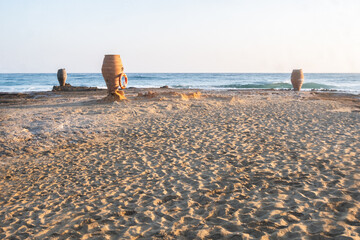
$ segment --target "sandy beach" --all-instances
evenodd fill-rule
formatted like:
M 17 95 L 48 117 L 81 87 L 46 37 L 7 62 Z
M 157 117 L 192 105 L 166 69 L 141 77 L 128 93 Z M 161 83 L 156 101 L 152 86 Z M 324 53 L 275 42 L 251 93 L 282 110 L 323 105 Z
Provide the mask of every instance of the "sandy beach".
M 102 100 L 106 95 L 106 90 L 75 92 L 48 92 L 28 94 L 0 94 L 0 239 L 360 239 L 360 96 L 329 92 L 301 92 L 268 90 L 230 91 L 201 91 L 201 95 L 195 90 L 150 89 L 127 89 L 127 101 L 109 103 Z

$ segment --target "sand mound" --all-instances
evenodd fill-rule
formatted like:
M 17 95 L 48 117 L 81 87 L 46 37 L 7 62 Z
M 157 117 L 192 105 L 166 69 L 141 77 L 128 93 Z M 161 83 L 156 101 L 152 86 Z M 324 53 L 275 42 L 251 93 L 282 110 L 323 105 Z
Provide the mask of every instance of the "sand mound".
M 154 98 L 158 96 L 158 93 L 152 91 L 148 91 L 144 93 L 139 92 L 141 93 L 138 93 L 138 97 L 139 97 Z
M 195 92 L 193 93 L 181 93 L 180 95 L 181 99 L 186 101 L 190 99 L 199 99 L 201 96 L 201 92 Z
M 125 95 L 124 91 L 120 90 L 117 90 L 115 93 L 111 94 L 108 95 L 100 100 L 99 101 L 100 103 L 104 103 L 119 102 L 124 100 L 128 100 L 127 99 L 125 96 Z

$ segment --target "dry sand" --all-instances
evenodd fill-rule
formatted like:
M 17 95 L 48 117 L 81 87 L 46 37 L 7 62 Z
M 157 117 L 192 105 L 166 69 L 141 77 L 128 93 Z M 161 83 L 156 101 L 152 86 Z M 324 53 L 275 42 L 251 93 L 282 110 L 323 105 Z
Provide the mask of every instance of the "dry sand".
M 106 91 L 40 93 L 34 94 L 0 95 L 0 239 L 292 239 L 360 239 L 360 112 L 359 97 L 330 93 L 275 91 L 244 91 L 204 92 L 200 95 L 193 92 L 159 88 L 148 94 L 143 89 L 132 89 L 125 91 L 129 101 L 110 103 L 101 101 Z

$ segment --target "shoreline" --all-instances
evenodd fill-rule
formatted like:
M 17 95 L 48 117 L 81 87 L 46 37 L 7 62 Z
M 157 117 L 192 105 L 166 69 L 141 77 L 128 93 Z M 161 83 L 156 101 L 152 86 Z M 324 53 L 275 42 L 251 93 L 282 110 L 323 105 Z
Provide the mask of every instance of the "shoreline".
M 125 89 L 126 102 L 103 102 L 107 90 L 74 92 L 41 92 L 33 94 L 0 94 L 0 150 L 0 238 L 61 239 L 65 238 L 154 239 L 241 239 L 348 238 L 355 239 L 360 237 L 360 170 L 360 101 L 359 96 L 330 92 L 303 92 L 263 90 L 211 91 L 187 89 Z
M 166 89 L 170 89 L 176 91 L 186 90 L 193 91 L 215 91 L 213 92 L 220 91 L 295 91 L 291 88 L 236 88 L 200 88 L 175 88 L 169 87 Z M 345 94 L 356 95 L 360 95 L 360 92 L 357 90 L 352 90 L 354 91 L 349 90 L 329 89 L 312 89 L 302 88 L 300 92 L 331 92 Z M 1 92 L 0 90 L 0 95 L 11 94 L 34 94 L 41 93 L 54 92 L 54 90 L 47 90 L 45 91 L 33 91 L 11 92 Z M 128 87 L 126 90 L 132 89 L 151 90 L 164 88 L 162 87 Z M 96 87 L 74 86 L 71 87 L 88 88 L 93 88 L 97 90 L 87 90 L 90 91 L 104 91 L 108 89 L 105 87 L 100 87 L 102 88 Z M 61 92 L 61 89 L 56 91 Z M 71 90 L 75 92 L 78 90 Z M 80 90 L 83 91 L 88 91 L 86 90 Z M 57 86 L 52 86 L 55 87 L 59 87 Z

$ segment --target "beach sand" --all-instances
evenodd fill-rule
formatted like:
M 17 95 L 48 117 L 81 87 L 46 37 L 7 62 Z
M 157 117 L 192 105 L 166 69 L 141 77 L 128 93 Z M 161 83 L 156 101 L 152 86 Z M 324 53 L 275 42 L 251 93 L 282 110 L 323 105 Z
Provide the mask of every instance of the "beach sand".
M 143 89 L 127 89 L 126 94 L 128 101 L 110 103 L 100 100 L 106 96 L 106 90 L 87 92 L 48 92 L 32 94 L 0 94 L 0 239 L 291 239 L 360 239 L 360 109 L 359 96 L 331 93 L 279 91 L 203 91 L 199 94 L 194 90 L 152 89 L 150 93 Z

